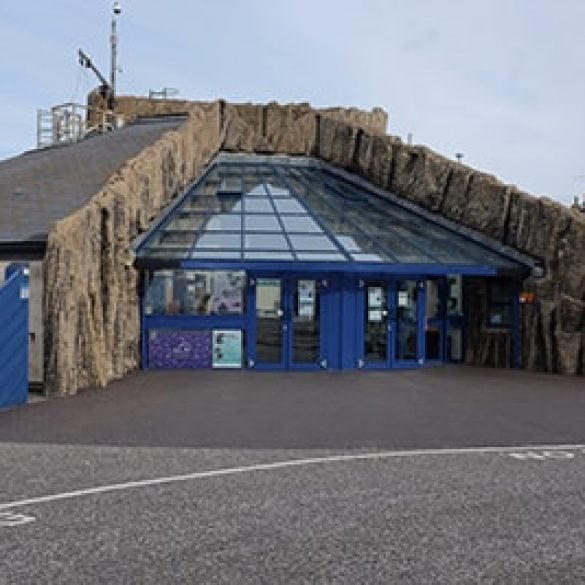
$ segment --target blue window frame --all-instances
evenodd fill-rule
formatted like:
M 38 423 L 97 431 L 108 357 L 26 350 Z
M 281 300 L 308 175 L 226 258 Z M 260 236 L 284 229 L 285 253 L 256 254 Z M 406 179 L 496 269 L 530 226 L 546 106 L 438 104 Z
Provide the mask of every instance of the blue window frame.
M 313 159 L 253 155 L 241 156 L 222 153 L 135 245 L 136 267 L 149 271 L 175 271 L 179 274 L 241 273 L 254 278 L 279 277 L 282 281 L 282 327 L 294 327 L 293 308 L 305 332 L 305 354 L 316 358 L 295 363 L 294 333 L 285 331 L 281 358 L 276 367 L 355 367 L 366 361 L 366 324 L 371 317 L 369 336 L 376 331 L 387 354 L 383 360 L 369 360 L 372 367 L 408 367 L 425 362 L 462 358 L 463 314 L 450 314 L 448 287 L 443 279 L 449 275 L 470 276 L 526 275 L 537 261 L 380 190 L 358 178 Z M 176 329 L 186 331 L 240 330 L 245 341 L 245 364 L 256 363 L 258 325 L 255 312 L 257 300 L 253 287 L 242 292 L 241 313 L 213 310 L 208 314 L 193 307 L 203 307 L 204 296 L 196 294 L 198 282 L 173 277 L 173 300 L 164 311 L 154 310 L 152 296 L 156 291 L 146 286 L 143 300 L 143 351 L 150 330 Z M 376 311 L 355 288 L 358 281 L 383 283 L 387 314 L 386 333 L 382 335 Z M 512 326 L 518 322 L 518 308 L 496 292 L 490 298 L 490 326 Z M 319 320 L 310 327 L 301 320 L 310 314 L 308 299 L 299 314 L 299 282 L 309 291 L 311 282 L 329 284 L 317 286 Z M 441 312 L 427 319 L 425 280 L 440 283 Z M 313 335 L 319 334 L 319 351 L 315 352 Z M 416 283 L 415 288 L 400 290 L 404 283 Z M 191 335 L 193 344 L 201 341 L 197 335 Z

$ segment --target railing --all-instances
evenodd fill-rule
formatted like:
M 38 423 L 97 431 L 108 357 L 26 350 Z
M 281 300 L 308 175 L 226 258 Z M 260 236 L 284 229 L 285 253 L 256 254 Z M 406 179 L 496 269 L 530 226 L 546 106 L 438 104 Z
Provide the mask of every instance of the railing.
M 37 110 L 37 149 L 58 144 L 71 143 L 81 140 L 90 133 L 97 132 L 106 132 L 116 127 L 116 117 L 113 111 L 97 109 L 74 103 L 65 103 L 53 107 L 49 110 Z
M 17 267 L 11 273 L 6 282 L 0 285 L 0 408 L 27 403 L 28 393 L 28 298 L 29 294 L 28 273 L 28 267 Z

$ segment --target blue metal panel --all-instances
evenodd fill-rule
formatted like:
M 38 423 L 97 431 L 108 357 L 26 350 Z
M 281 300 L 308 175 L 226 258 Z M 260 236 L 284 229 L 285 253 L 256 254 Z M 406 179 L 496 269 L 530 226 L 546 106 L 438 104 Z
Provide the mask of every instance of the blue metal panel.
M 196 259 L 198 260 L 180 260 L 180 267 L 187 270 L 206 269 L 232 269 L 245 270 L 256 273 L 317 273 L 321 274 L 332 273 L 394 275 L 406 277 L 424 274 L 429 276 L 453 274 L 462 274 L 472 276 L 497 276 L 497 268 L 486 266 L 447 264 L 420 264 L 360 263 L 337 262 L 269 261 L 211 260 Z
M 425 362 L 426 350 L 426 284 L 424 280 L 419 280 L 417 283 L 418 292 L 417 297 L 417 346 L 417 360 L 419 364 L 423 364 Z
M 26 403 L 28 392 L 28 268 L 19 267 L 0 288 L 0 408 L 18 405 Z
M 357 283 L 355 277 L 345 276 L 341 280 L 340 301 L 340 365 L 341 369 L 353 369 L 358 367 L 359 352 L 358 350 L 359 334 L 359 320 L 358 315 L 363 313 L 363 306 L 358 307 L 361 297 L 357 293 Z

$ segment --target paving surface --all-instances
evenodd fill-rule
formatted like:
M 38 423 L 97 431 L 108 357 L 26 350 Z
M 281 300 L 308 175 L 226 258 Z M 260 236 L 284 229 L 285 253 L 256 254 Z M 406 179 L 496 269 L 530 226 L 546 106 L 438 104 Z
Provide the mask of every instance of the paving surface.
M 266 374 L 247 372 L 157 372 L 137 374 L 102 391 L 87 391 L 75 398 L 51 400 L 0 413 L 0 583 L 394 583 L 585 583 L 585 385 L 583 379 L 468 368 L 440 368 L 409 372 L 337 374 Z

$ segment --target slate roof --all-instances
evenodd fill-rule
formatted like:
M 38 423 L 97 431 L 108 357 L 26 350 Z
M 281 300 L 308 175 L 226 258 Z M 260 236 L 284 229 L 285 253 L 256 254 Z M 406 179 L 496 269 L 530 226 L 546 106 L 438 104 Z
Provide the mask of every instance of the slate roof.
M 184 122 L 184 117 L 147 119 L 106 134 L 97 135 L 76 143 L 31 151 L 11 159 L 0 161 L 0 244 L 26 247 L 34 242 L 43 245 L 53 224 L 85 204 L 129 158 L 135 157 L 145 148 L 155 142 L 163 133 L 176 128 Z

